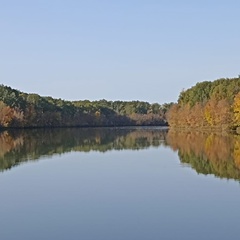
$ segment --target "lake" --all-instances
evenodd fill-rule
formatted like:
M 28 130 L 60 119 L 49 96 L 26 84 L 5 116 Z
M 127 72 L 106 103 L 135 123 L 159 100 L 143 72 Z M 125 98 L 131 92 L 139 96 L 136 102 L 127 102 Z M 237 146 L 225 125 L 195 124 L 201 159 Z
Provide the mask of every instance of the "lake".
M 75 239 L 92 240 L 145 240 L 206 239 L 210 240 L 237 239 L 239 234 L 240 204 L 240 136 L 226 133 L 176 132 L 159 127 L 147 127 L 143 128 L 110 128 L 82 129 L 74 128 L 58 129 L 18 130 L 4 131 L 0 133 L 0 195 L 1 203 L 0 212 L 1 240 L 46 240 L 50 239 L 67 240 Z

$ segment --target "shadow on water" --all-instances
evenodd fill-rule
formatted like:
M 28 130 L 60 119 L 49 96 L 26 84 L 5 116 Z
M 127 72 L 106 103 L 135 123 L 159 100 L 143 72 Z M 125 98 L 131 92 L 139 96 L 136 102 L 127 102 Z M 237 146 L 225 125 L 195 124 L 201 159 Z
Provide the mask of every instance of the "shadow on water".
M 112 150 L 125 150 L 123 149 L 136 150 L 145 149 L 151 147 L 168 146 L 174 151 L 178 152 L 180 162 L 192 168 L 198 173 L 205 174 L 213 174 L 217 177 L 231 179 L 240 180 L 240 136 L 226 133 L 215 133 L 179 131 L 168 130 L 163 128 L 95 128 L 83 129 L 77 128 L 55 129 L 16 130 L 12 131 L 5 131 L 0 134 L 0 172 L 9 169 L 24 162 L 35 161 L 44 157 L 49 157 L 55 154 L 60 154 L 73 151 L 80 152 L 86 152 L 95 151 L 104 152 Z

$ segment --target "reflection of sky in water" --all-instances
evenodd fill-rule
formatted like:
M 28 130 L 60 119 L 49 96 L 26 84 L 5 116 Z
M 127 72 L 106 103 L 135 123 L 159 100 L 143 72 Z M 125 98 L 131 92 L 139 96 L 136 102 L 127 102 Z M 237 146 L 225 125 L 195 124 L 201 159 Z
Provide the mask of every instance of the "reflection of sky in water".
M 53 157 L 49 160 L 40 161 L 36 163 L 24 164 L 9 171 L 3 172 L 0 176 L 0 193 L 2 206 L 0 212 L 1 238 L 5 240 L 24 239 L 82 239 L 86 240 L 99 239 L 145 239 L 234 239 L 239 231 L 238 220 L 240 216 L 239 205 L 240 194 L 238 182 L 218 179 L 213 176 L 199 175 L 190 168 L 182 168 L 178 158 L 177 152 L 173 152 L 170 148 L 159 147 L 136 151 L 127 150 L 123 151 L 112 151 L 104 153 L 94 152 L 87 153 L 75 152 Z

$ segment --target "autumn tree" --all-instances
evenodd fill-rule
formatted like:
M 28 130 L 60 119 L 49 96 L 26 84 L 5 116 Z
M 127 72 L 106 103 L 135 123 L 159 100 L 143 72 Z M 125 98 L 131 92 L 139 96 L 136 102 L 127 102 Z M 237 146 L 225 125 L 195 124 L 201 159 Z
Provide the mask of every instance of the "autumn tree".
M 240 92 L 235 96 L 233 106 L 233 116 L 234 114 L 233 120 L 234 118 L 233 123 L 234 127 L 239 127 L 240 125 Z

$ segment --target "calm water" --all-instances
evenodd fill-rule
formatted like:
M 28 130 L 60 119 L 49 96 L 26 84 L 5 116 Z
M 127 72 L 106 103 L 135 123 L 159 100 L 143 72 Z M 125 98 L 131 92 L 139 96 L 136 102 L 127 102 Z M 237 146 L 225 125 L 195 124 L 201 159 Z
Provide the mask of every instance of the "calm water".
M 221 134 L 178 132 L 169 131 L 159 128 L 121 128 L 115 129 L 78 129 L 32 130 L 5 132 L 0 133 L 0 197 L 1 201 L 0 214 L 0 220 L 1 240 L 47 240 L 60 239 L 107 240 L 126 240 L 211 239 L 215 240 L 228 239 L 238 239 L 239 235 L 240 203 L 240 136 Z

